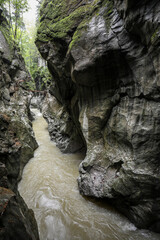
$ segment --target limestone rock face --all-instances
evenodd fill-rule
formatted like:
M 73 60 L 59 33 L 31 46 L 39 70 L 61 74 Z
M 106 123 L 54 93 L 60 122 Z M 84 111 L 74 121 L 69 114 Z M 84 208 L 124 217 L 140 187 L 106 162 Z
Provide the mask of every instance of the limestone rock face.
M 39 239 L 37 225 L 32 211 L 28 209 L 28 208 L 19 194 L 17 189 L 19 180 L 21 179 L 23 169 L 27 162 L 33 155 L 34 150 L 37 148 L 37 145 L 29 119 L 29 103 L 28 94 L 21 86 L 22 76 L 23 74 L 23 80 L 27 80 L 29 77 L 27 70 L 25 68 L 24 61 L 18 53 L 17 49 L 10 45 L 7 38 L 7 25 L 1 25 L 3 23 L 0 23 L 0 45 L 0 239 L 5 240 L 13 239 L 18 240 L 24 239 L 37 240 Z
M 41 21 L 37 35 L 36 43 L 42 56 L 47 60 L 49 69 L 54 79 L 50 92 L 63 107 L 62 112 L 71 118 L 86 148 L 86 157 L 80 166 L 80 175 L 78 181 L 80 192 L 84 195 L 110 199 L 115 206 L 140 228 L 148 228 L 154 231 L 160 232 L 160 122 L 160 24 L 160 4 L 158 0 L 135 1 L 129 0 L 73 1 L 55 1 L 45 0 L 41 10 Z M 54 114 L 59 114 L 56 110 Z

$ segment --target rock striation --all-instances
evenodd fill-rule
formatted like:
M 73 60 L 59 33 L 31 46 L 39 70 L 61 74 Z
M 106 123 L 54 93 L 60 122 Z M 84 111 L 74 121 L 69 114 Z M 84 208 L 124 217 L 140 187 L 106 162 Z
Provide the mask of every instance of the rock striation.
M 57 141 L 61 149 L 70 152 L 81 149 L 82 145 L 86 150 L 86 157 L 80 165 L 80 174 L 78 181 L 80 193 L 87 196 L 108 199 L 138 227 L 160 232 L 160 110 L 160 2 L 156 0 L 135 1 L 131 0 L 80 0 L 76 1 L 64 0 L 44 0 L 41 10 L 41 19 L 36 42 L 38 48 L 42 56 L 47 62 L 54 79 L 49 93 L 54 96 L 52 100 L 46 99 L 45 115 L 48 120 L 52 138 Z M 77 142 L 76 147 L 72 149 L 72 142 Z
M 6 21 L 3 17 L 2 12 L 0 12 L 0 240 L 8 240 L 13 239 L 20 240 L 24 239 L 37 240 L 39 239 L 37 225 L 32 210 L 29 210 L 25 203 L 19 194 L 17 189 L 19 180 L 21 179 L 23 169 L 25 165 L 32 156 L 34 151 L 37 147 L 37 145 L 29 119 L 30 115 L 29 108 L 29 97 L 27 91 L 23 88 L 24 80 L 28 80 L 29 75 L 25 67 L 24 61 L 18 52 L 18 50 L 11 41 Z

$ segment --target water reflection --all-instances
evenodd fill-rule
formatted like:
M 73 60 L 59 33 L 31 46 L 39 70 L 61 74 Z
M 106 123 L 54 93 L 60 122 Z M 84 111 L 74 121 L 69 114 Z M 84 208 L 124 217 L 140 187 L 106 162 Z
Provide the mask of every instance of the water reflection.
M 37 140 L 39 144 L 39 148 L 35 152 L 34 156 L 25 167 L 22 180 L 19 185 L 19 190 L 29 207 L 33 209 L 38 225 L 41 240 L 121 240 L 156 240 L 160 239 L 160 235 L 144 230 L 139 230 L 124 217 L 115 211 L 110 207 L 100 203 L 96 204 L 94 202 L 82 197 L 79 193 L 76 179 L 78 176 L 78 167 L 83 158 L 83 156 L 79 154 L 62 154 L 52 141 L 50 141 L 49 135 L 47 129 L 47 124 L 41 115 L 41 114 L 35 111 L 37 117 L 33 124 L 33 126 Z

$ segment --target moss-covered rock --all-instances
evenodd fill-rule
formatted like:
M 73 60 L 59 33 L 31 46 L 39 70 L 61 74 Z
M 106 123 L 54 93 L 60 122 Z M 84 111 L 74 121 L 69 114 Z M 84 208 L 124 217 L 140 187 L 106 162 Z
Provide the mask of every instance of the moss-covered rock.
M 109 16 L 112 12 L 113 2 L 108 0 L 100 1 L 96 0 L 91 2 L 83 0 L 84 1 L 74 1 L 62 0 L 60 1 L 44 1 L 41 10 L 41 14 L 40 25 L 38 29 L 37 41 L 47 42 L 47 41 L 58 38 L 59 39 L 64 39 L 71 42 L 70 47 L 78 40 L 78 37 L 81 33 L 82 29 L 86 28 L 93 15 L 99 15 L 99 6 L 102 2 L 102 5 L 107 5 L 108 7 L 107 11 L 105 15 L 107 25 L 109 20 Z

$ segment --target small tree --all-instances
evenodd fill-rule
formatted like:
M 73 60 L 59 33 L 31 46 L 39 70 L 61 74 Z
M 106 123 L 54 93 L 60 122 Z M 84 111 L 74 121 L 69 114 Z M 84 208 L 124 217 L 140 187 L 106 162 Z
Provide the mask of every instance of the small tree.
M 14 25 L 13 34 L 15 41 L 19 39 L 17 39 L 18 33 L 17 35 L 18 29 L 19 29 L 23 30 L 24 26 L 23 19 L 23 13 L 27 11 L 28 9 L 28 4 L 27 0 L 10 0 L 11 3 L 12 1 L 13 10 L 12 19 L 12 23 L 11 23 L 13 27 L 13 23 Z

